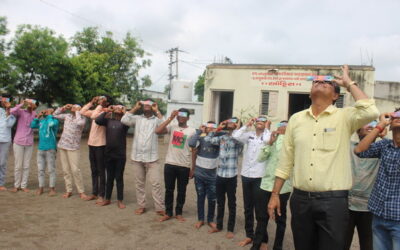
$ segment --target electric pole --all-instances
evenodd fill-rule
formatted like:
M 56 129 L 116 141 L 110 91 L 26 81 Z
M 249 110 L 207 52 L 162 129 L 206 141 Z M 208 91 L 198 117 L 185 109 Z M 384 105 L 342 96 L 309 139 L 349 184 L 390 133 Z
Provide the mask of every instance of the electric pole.
M 168 76 L 169 84 L 168 99 L 170 99 L 171 90 L 172 86 L 172 80 L 174 79 L 178 79 L 179 73 L 178 74 L 179 67 L 178 69 L 179 60 L 178 58 L 179 52 L 186 52 L 178 49 L 180 48 L 176 47 L 176 48 L 172 48 L 166 51 L 167 54 L 169 54 L 169 74 Z M 175 74 L 173 74 L 173 64 L 175 64 Z M 174 53 L 175 55 L 175 61 L 174 58 Z

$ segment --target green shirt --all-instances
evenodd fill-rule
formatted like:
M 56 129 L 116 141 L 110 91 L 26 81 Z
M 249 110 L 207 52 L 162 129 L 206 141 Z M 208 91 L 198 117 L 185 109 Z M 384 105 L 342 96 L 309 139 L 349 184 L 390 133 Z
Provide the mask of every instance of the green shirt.
M 275 171 L 278 166 L 279 162 L 279 157 L 283 142 L 284 138 L 284 135 L 278 135 L 278 137 L 274 144 L 270 146 L 271 145 L 264 146 L 261 150 L 258 161 L 265 161 L 265 174 L 262 180 L 260 187 L 262 189 L 271 192 L 273 188 L 275 180 Z M 281 194 L 292 192 L 292 186 L 289 179 L 284 184 L 281 190 Z

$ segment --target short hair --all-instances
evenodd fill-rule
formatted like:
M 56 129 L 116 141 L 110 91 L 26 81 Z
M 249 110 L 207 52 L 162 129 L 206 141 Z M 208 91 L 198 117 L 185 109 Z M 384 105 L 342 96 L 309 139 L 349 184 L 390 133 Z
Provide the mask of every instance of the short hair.
M 209 121 L 206 123 L 217 124 L 213 121 Z
M 397 108 L 396 107 L 394 112 L 396 112 L 400 111 L 400 107 Z
M 280 123 L 288 123 L 288 121 L 287 120 L 284 120 L 280 121 Z
M 106 94 L 102 95 L 105 96 L 109 105 L 113 105 L 114 103 L 114 99 L 110 96 Z
M 184 108 L 181 108 L 177 111 L 182 112 L 186 112 L 188 115 L 188 119 L 190 117 L 190 113 L 188 109 Z

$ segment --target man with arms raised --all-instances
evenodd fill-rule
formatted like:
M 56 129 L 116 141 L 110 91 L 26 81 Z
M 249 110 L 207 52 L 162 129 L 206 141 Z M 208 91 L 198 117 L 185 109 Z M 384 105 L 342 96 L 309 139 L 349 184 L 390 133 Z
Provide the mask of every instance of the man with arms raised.
M 374 100 L 370 99 L 349 77 L 349 67 L 346 65 L 342 67 L 343 75 L 336 80 L 332 80 L 327 77 L 316 77 L 313 81 L 310 96 L 312 103 L 309 109 L 294 114 L 289 121 L 286 132 L 279 166 L 275 173 L 276 177 L 268 207 L 270 217 L 275 219 L 275 211 L 281 216 L 279 194 L 284 183 L 290 176 L 294 188 L 290 203 L 292 218 L 291 222 L 295 248 L 299 250 L 321 249 L 328 250 L 336 250 L 344 248 L 346 229 L 348 222 L 348 191 L 352 185 L 352 176 L 349 149 L 350 136 L 359 128 L 376 118 L 378 113 Z M 346 87 L 356 101 L 354 107 L 337 108 L 333 105 L 339 97 L 340 90 L 339 86 Z
M 135 126 L 134 134 L 131 157 L 135 173 L 136 191 L 137 203 L 139 207 L 135 210 L 135 214 L 141 215 L 145 212 L 146 206 L 145 186 L 146 182 L 146 178 L 148 178 L 152 186 L 152 194 L 156 212 L 161 215 L 164 215 L 165 206 L 161 191 L 158 148 L 158 136 L 155 132 L 156 127 L 160 125 L 165 120 L 158 109 L 158 104 L 151 99 L 145 99 L 147 100 L 137 102 L 135 106 L 122 117 L 121 122 L 127 126 Z M 139 111 L 143 114 L 135 114 Z
M 173 204 L 175 185 L 177 182 L 177 200 L 175 210 L 176 218 L 181 222 L 186 220 L 182 216 L 182 212 L 186 197 L 186 189 L 189 179 L 189 175 L 192 163 L 190 150 L 188 142 L 195 132 L 195 129 L 188 126 L 187 123 L 189 119 L 189 110 L 183 108 L 173 111 L 168 119 L 155 129 L 156 134 L 163 134 L 170 133 L 169 145 L 165 161 L 164 173 L 165 187 L 165 200 L 166 214 L 159 221 L 165 221 L 173 217 Z M 176 117 L 178 124 L 170 125 L 171 121 Z

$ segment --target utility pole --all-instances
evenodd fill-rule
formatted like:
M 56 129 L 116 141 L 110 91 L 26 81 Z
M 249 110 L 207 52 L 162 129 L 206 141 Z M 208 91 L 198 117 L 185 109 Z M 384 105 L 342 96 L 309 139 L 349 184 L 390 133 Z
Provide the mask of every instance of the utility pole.
M 171 90 L 172 86 L 172 80 L 174 79 L 178 79 L 179 73 L 178 75 L 179 66 L 178 68 L 179 60 L 179 52 L 186 52 L 178 49 L 180 48 L 177 47 L 176 48 L 172 48 L 166 51 L 167 54 L 169 54 L 169 74 L 168 76 L 169 84 L 168 99 L 170 99 Z M 175 64 L 175 74 L 173 74 L 173 64 Z M 175 54 L 175 61 L 174 58 L 174 52 Z

